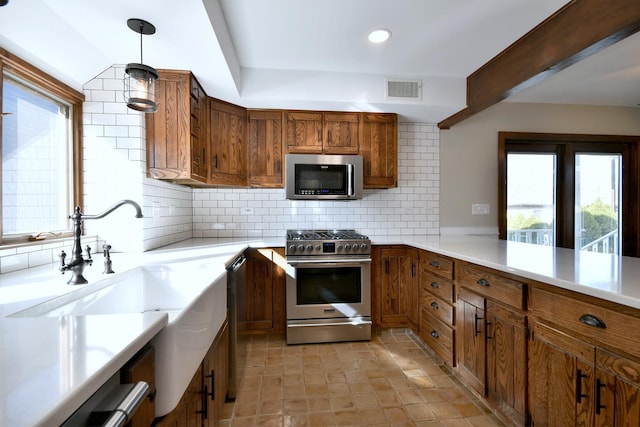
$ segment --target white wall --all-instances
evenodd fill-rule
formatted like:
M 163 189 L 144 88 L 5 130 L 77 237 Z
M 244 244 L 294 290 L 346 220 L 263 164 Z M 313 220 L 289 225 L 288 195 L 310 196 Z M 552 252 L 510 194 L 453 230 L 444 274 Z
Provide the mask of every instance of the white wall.
M 498 131 L 592 134 L 640 135 L 640 108 L 633 108 L 513 103 L 502 102 L 446 130 L 441 131 L 441 157 L 440 161 L 441 173 L 441 234 L 497 234 L 498 162 Z M 490 203 L 490 215 L 475 216 L 470 214 L 472 203 Z
M 121 199 L 132 199 L 143 207 L 144 220 L 134 218 L 134 210 L 129 206 L 123 206 L 103 219 L 85 222 L 86 234 L 95 234 L 112 245 L 114 252 L 144 251 L 192 237 L 192 192 L 190 188 L 146 178 L 145 114 L 127 108 L 123 96 L 123 86 L 124 66 L 116 65 L 106 70 L 84 86 L 85 97 L 83 122 L 84 142 L 84 213 L 92 215 L 100 214 Z

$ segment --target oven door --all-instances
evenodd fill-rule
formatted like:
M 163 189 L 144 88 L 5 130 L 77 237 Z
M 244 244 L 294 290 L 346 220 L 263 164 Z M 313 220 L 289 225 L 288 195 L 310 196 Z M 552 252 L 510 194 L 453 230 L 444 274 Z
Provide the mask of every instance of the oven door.
M 333 319 L 338 318 L 352 319 L 371 316 L 371 258 L 366 258 L 359 259 L 320 261 L 288 261 L 292 268 L 287 276 L 286 305 L 287 320 Z

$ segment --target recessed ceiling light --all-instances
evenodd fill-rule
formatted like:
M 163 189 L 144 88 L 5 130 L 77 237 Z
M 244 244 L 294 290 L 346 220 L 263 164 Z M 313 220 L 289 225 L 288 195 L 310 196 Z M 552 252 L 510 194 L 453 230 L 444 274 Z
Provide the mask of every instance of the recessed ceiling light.
M 388 40 L 391 36 L 391 31 L 386 29 L 378 29 L 371 31 L 368 36 L 369 41 L 373 43 L 382 43 Z

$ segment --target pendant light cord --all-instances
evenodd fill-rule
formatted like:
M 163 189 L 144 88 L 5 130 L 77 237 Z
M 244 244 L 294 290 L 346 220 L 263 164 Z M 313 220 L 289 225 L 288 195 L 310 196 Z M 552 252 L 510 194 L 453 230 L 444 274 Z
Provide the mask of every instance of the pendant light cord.
M 141 57 L 140 63 L 143 64 L 144 64 L 143 59 L 143 47 L 142 43 L 144 42 L 142 41 L 144 25 L 141 21 L 140 26 L 140 32 L 139 30 L 140 36 L 140 59 Z

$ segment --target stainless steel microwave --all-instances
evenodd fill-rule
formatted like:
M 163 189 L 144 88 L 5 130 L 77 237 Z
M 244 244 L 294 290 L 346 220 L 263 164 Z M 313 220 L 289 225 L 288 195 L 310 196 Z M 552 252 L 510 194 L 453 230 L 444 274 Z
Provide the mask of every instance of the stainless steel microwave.
M 287 199 L 312 200 L 319 200 L 326 199 L 330 200 L 343 199 L 349 200 L 362 198 L 363 180 L 363 161 L 362 156 L 352 155 L 319 155 L 297 154 L 287 154 L 285 158 L 285 169 L 286 177 L 285 186 Z

